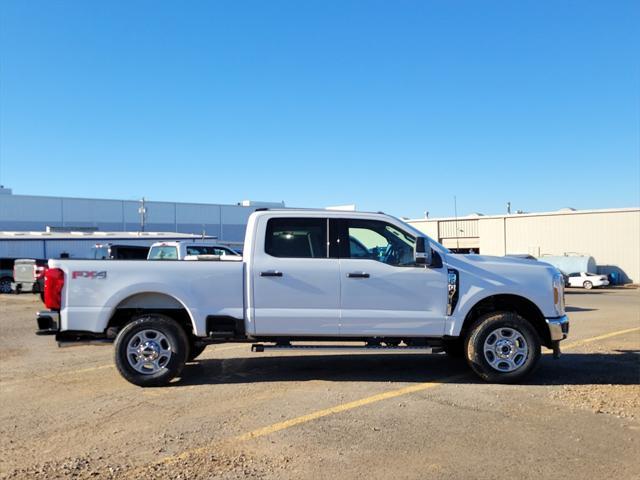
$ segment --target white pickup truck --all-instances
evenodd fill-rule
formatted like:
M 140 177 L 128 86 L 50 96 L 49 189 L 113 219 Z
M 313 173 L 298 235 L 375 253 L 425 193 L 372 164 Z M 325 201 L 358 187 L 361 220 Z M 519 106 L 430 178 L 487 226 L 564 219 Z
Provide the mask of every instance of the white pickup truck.
M 248 220 L 243 261 L 231 261 L 223 256 L 214 262 L 50 260 L 45 280 L 44 301 L 49 310 L 37 313 L 39 335 L 55 335 L 59 345 L 115 342 L 117 369 L 127 381 L 142 386 L 160 386 L 172 381 L 207 345 L 225 342 L 252 342 L 252 350 L 317 348 L 406 351 L 463 355 L 479 377 L 491 382 L 517 382 L 531 372 L 539 361 L 542 344 L 559 354 L 559 342 L 567 336 L 569 323 L 564 310 L 564 279 L 553 267 L 539 262 L 507 258 L 455 254 L 402 221 L 381 213 L 364 213 L 321 210 L 264 210 L 255 211 Z

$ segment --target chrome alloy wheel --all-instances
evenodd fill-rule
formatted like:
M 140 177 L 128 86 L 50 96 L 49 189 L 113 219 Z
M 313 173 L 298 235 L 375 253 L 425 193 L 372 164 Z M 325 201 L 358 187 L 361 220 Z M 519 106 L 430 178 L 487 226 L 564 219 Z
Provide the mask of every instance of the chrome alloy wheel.
M 490 332 L 485 341 L 483 350 L 486 361 L 495 369 L 501 372 L 511 372 L 519 368 L 526 362 L 529 352 L 527 343 L 523 335 L 518 331 L 512 328 L 500 327 Z
M 137 372 L 150 375 L 158 372 L 167 366 L 171 358 L 172 353 L 170 344 L 166 336 L 157 330 L 148 329 L 135 333 L 129 341 L 127 347 L 127 358 L 129 363 Z

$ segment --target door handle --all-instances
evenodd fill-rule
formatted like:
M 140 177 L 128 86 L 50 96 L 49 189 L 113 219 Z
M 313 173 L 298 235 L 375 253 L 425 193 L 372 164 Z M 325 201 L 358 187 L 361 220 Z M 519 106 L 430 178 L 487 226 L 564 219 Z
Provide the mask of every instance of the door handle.
M 347 276 L 349 278 L 369 278 L 370 276 L 371 275 L 365 272 L 350 272 L 352 273 L 348 273 Z
M 279 271 L 274 270 L 270 270 L 268 271 L 264 271 L 260 273 L 260 276 L 263 277 L 282 277 L 283 275 L 283 273 Z

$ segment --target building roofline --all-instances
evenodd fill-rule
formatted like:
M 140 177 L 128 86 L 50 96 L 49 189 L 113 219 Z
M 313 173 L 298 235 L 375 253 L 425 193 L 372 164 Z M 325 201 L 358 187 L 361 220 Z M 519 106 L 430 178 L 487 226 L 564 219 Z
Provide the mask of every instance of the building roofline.
M 261 208 L 256 208 L 255 212 L 263 212 L 267 211 L 272 212 L 285 212 L 289 213 L 302 212 L 313 212 L 326 213 L 347 214 L 351 213 L 360 214 L 366 214 L 389 215 L 384 212 L 380 211 L 371 211 L 349 210 L 341 210 L 329 208 L 304 208 L 298 207 L 286 208 L 276 207 L 272 208 L 268 207 L 259 207 Z
M 194 234 L 175 232 L 127 232 L 117 231 L 109 232 L 105 231 L 85 232 L 46 232 L 24 231 L 0 231 L 0 240 L 95 240 L 109 241 L 116 240 L 155 240 L 162 241 L 163 239 L 170 240 L 188 240 L 194 239 L 215 240 L 220 241 L 217 236 Z
M 38 199 L 59 200 L 79 200 L 115 202 L 127 202 L 140 203 L 142 199 L 128 199 L 106 198 L 82 197 L 57 196 L 53 195 L 42 195 L 20 194 L 11 193 L 12 194 L 1 197 L 0 198 L 6 198 L 25 197 Z M 251 206 L 245 206 L 237 204 L 221 203 L 188 202 L 165 200 L 149 200 L 145 198 L 145 203 L 158 204 L 167 204 L 209 206 L 216 207 L 237 207 L 247 209 L 254 209 L 257 207 Z
M 561 210 L 542 212 L 534 212 L 518 214 L 517 213 L 509 214 L 485 215 L 472 215 L 453 217 L 417 218 L 405 220 L 407 223 L 420 222 L 473 220 L 488 219 L 513 218 L 545 216 L 577 215 L 584 214 L 613 213 L 618 213 L 640 211 L 640 207 L 626 207 L 622 208 L 595 209 L 579 210 Z

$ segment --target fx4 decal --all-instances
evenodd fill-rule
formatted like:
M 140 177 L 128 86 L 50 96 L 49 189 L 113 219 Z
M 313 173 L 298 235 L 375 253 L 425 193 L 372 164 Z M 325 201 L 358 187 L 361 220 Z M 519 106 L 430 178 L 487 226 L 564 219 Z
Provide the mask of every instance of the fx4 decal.
M 106 279 L 107 275 L 107 271 L 72 271 L 72 279 L 82 278 L 93 279 Z

